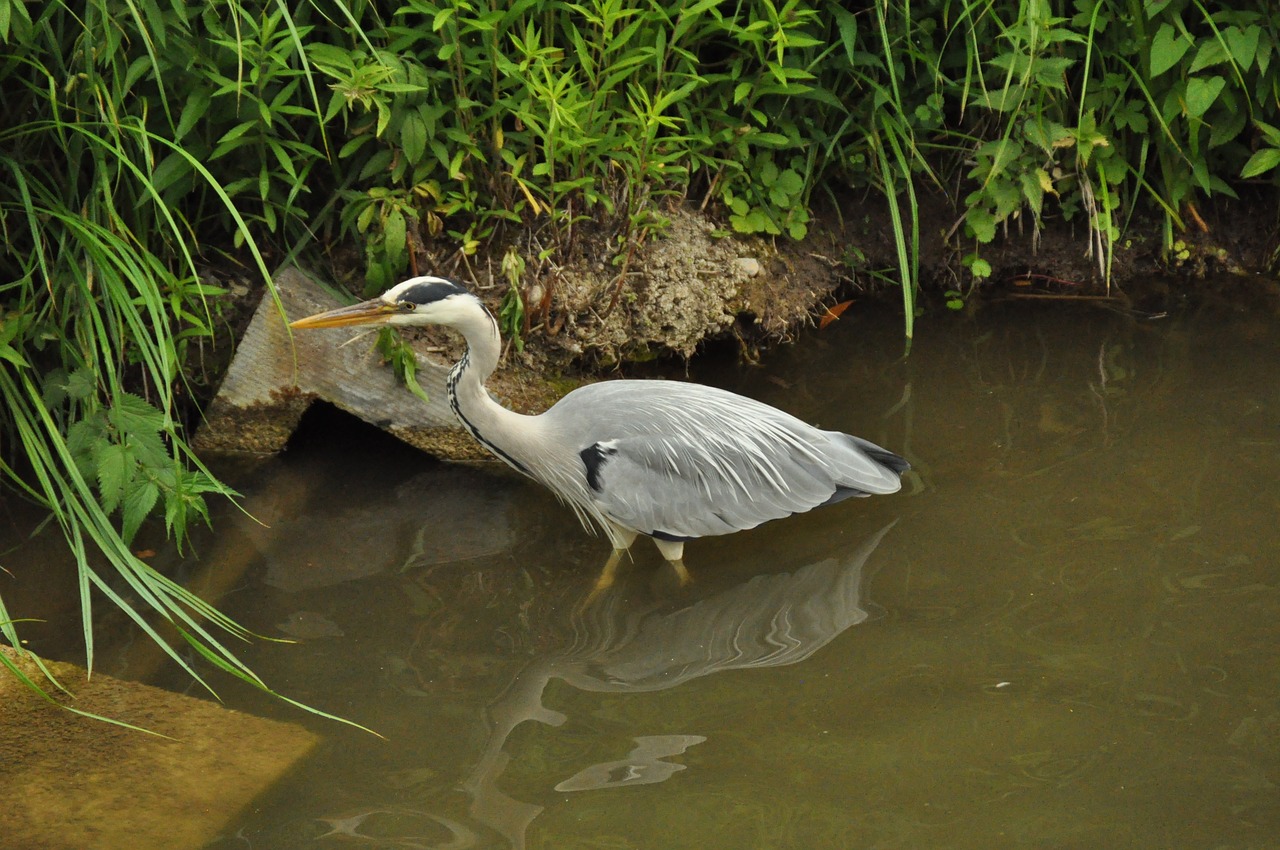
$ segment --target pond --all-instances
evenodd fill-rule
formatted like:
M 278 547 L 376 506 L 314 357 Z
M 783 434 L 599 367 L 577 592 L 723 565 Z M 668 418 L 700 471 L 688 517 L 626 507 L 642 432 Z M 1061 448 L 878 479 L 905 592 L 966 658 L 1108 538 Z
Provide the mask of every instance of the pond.
M 819 425 L 861 435 L 904 455 L 915 465 L 899 495 L 853 500 L 685 549 L 693 583 L 680 588 L 651 545 L 638 545 L 609 591 L 587 598 L 609 550 L 546 491 L 497 465 L 445 465 L 324 413 L 281 456 L 235 478 L 252 518 L 225 508 L 188 558 L 156 555 L 248 628 L 297 643 L 256 642 L 239 653 L 271 686 L 293 698 L 359 722 L 383 737 L 326 722 L 215 677 L 228 706 L 305 726 L 322 737 L 316 749 L 228 826 L 211 848 L 723 848 L 1264 847 L 1280 836 L 1280 576 L 1276 528 L 1280 500 L 1280 325 L 1256 309 L 1207 302 L 1152 319 L 1098 306 L 1011 302 L 922 318 L 909 357 L 893 311 L 854 306 L 841 320 L 769 355 L 763 369 L 699 363 L 691 377 L 762 399 Z M 140 639 L 123 629 L 99 649 L 98 670 L 129 679 Z M 162 663 L 149 681 L 196 694 L 189 681 Z M 50 640 L 38 649 L 75 659 L 75 645 Z

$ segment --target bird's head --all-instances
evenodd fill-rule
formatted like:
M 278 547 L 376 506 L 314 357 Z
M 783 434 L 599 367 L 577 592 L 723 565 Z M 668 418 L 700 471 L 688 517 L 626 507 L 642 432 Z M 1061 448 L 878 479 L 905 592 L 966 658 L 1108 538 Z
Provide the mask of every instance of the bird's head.
M 317 314 L 291 322 L 289 327 L 301 329 L 322 328 L 371 324 L 382 325 L 427 325 L 431 324 L 454 325 L 466 312 L 472 312 L 479 303 L 472 294 L 457 284 L 439 277 L 421 276 L 401 282 L 377 297 L 363 302 Z

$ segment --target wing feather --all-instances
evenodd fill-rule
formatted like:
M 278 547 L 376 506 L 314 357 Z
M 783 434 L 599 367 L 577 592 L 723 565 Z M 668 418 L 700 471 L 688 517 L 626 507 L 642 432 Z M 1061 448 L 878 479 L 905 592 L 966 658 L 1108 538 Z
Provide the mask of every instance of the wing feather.
M 616 381 L 593 385 L 571 393 L 547 413 L 575 446 L 581 465 L 582 490 L 588 511 L 645 534 L 678 538 L 690 538 L 730 533 L 836 501 L 846 494 L 892 493 L 900 488 L 899 473 L 909 467 L 906 461 L 872 443 L 841 433 L 817 429 L 775 408 L 735 394 L 700 385 L 665 381 Z

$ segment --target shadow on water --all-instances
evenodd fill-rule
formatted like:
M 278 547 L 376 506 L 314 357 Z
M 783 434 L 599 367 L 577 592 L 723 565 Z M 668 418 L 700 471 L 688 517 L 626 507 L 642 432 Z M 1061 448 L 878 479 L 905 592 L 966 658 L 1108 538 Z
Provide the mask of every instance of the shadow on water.
M 905 454 L 916 466 L 900 495 L 844 503 L 737 535 L 691 543 L 685 558 L 696 582 L 680 590 L 653 550 L 639 547 L 606 596 L 582 603 L 609 551 L 544 490 L 496 467 L 440 465 L 369 432 L 326 421 L 284 455 L 235 478 L 256 521 L 228 509 L 185 559 L 156 544 L 157 562 L 259 633 L 296 638 L 296 645 L 253 643 L 241 655 L 273 688 L 376 729 L 386 740 L 311 719 L 246 689 L 223 688 L 230 706 L 306 725 L 325 739 L 306 762 L 261 797 L 211 848 L 795 848 L 1270 847 L 1280 833 L 1280 553 L 1274 528 L 1280 495 L 1280 333 L 1274 318 L 1210 305 L 1151 322 L 1095 310 L 993 308 L 973 318 L 925 316 L 911 357 L 903 359 L 893 315 L 855 314 L 773 356 L 768 370 L 703 368 L 695 378 L 754 396 L 823 426 L 846 429 Z M 100 671 L 189 689 L 130 629 L 107 616 L 98 643 Z M 9 608 L 38 615 L 60 610 L 56 596 L 5 588 Z M 32 648 L 74 660 L 74 639 L 31 624 Z

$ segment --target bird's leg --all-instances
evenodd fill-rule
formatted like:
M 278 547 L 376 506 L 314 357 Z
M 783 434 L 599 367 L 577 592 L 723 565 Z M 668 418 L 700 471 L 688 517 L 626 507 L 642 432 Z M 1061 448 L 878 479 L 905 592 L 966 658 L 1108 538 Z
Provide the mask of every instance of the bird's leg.
M 681 587 L 688 585 L 692 580 L 682 561 L 684 541 L 680 540 L 674 541 L 661 539 L 654 537 L 654 542 L 664 558 L 672 568 Z
M 615 547 L 597 578 L 592 589 L 579 604 L 578 609 L 583 610 L 593 605 L 605 591 L 612 587 L 616 575 L 617 567 L 624 555 L 628 553 L 628 549 Z
M 618 565 L 637 536 L 637 532 L 614 525 L 605 529 L 613 546 L 613 550 L 596 580 L 593 588 L 584 604 L 590 604 L 606 590 L 611 587 L 615 579 Z
M 616 575 L 617 567 L 623 555 L 629 551 L 625 548 L 614 548 L 600 573 L 588 598 L 588 602 L 592 601 L 613 585 Z

